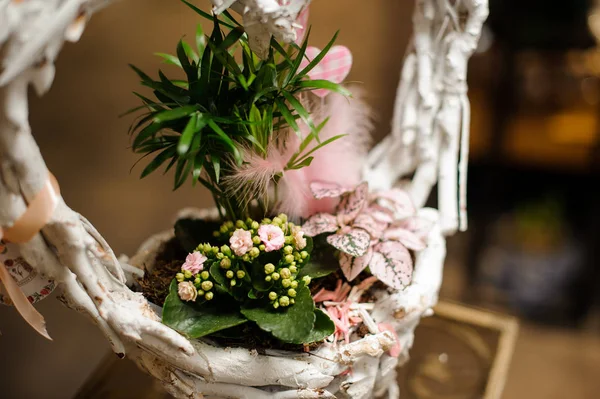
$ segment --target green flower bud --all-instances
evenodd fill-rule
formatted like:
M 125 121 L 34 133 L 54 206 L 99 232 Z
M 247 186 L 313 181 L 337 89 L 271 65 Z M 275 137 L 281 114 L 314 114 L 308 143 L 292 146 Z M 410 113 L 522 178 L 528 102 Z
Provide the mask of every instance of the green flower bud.
M 274 302 L 273 304 L 273 308 L 277 309 L 279 307 L 279 303 L 278 302 Z
M 289 306 L 290 302 L 290 298 L 286 296 L 281 296 L 283 297 L 279 298 L 279 304 L 284 307 Z
M 309 255 L 307 251 L 302 251 L 300 254 L 300 255 L 302 259 L 306 259 Z
M 290 305 L 296 304 L 295 303 L 295 299 L 291 298 L 290 301 Z
M 266 282 L 270 282 L 272 280 L 271 276 L 266 276 L 265 279 Z
M 206 293 L 202 290 L 198 290 L 197 292 L 198 296 L 204 296 L 205 294 Z
M 216 256 L 219 252 L 219 248 L 217 247 L 212 247 L 211 250 L 212 254 Z
M 210 276 L 209 272 L 207 271 L 202 271 L 200 274 L 200 276 L 202 279 L 207 280 Z
M 302 279 L 304 282 L 307 287 L 309 285 L 311 281 L 311 277 L 309 276 L 304 276 Z
M 288 278 L 284 279 L 282 279 L 281 283 L 284 288 L 287 288 L 291 286 L 291 280 Z
M 270 224 L 272 223 L 271 219 L 267 218 L 265 218 L 262 220 L 262 224 Z
M 276 272 L 274 272 L 274 274 L 273 272 L 271 276 L 272 278 L 272 279 L 276 281 L 279 280 L 280 276 L 280 274 Z
M 261 240 L 259 236 L 254 236 L 252 239 L 252 240 L 255 245 L 259 245 L 261 242 Z
M 184 279 L 184 274 L 182 273 L 177 273 L 175 277 L 178 282 L 182 282 Z
M 285 244 L 288 245 L 292 244 L 293 242 L 293 237 L 289 236 L 285 236 L 284 239 Z
M 238 279 L 243 279 L 245 277 L 246 273 L 242 270 L 238 270 L 236 274 Z
M 229 269 L 226 273 L 226 278 L 229 278 L 230 279 L 234 277 L 234 272 L 230 270 Z
M 231 267 L 231 262 L 229 258 L 223 258 L 220 263 L 220 266 L 225 269 L 227 269 Z
M 297 267 L 295 265 L 291 265 L 289 268 L 290 272 L 293 274 L 297 273 Z
M 229 256 L 231 256 L 231 250 L 228 245 L 225 245 L 221 246 L 221 251 L 224 255 Z
M 292 263 L 294 260 L 294 259 L 293 255 L 286 255 L 284 258 L 285 262 L 288 264 Z
M 188 279 L 192 278 L 192 274 L 191 271 L 187 270 L 186 269 L 183 273 L 184 277 L 187 279 Z
M 250 257 L 255 258 L 260 255 L 260 250 L 258 248 L 254 247 L 250 249 L 249 253 Z
M 302 259 L 300 253 L 296 252 L 293 254 L 294 256 L 295 261 L 301 261 Z
M 210 281 L 203 281 L 201 285 L 202 290 L 206 291 L 210 291 L 213 287 L 213 283 Z
M 290 287 L 294 289 L 296 289 L 298 286 L 298 282 L 296 281 L 292 281 Z
M 225 224 L 221 226 L 219 231 L 220 231 L 221 234 L 224 234 L 228 232 L 228 229 L 226 225 Z
M 280 271 L 281 278 L 288 279 L 292 276 L 291 275 L 290 269 L 286 268 L 282 268 Z
M 227 226 L 228 229 L 230 229 L 234 227 L 234 225 L 232 221 L 228 221 L 223 225 Z
M 253 230 L 258 230 L 260 226 L 258 222 L 254 221 L 252 221 L 250 225 Z
M 236 286 L 237 282 L 235 279 L 232 279 L 230 282 L 230 286 L 232 287 Z
M 271 263 L 269 263 L 264 266 L 264 270 L 266 274 L 270 274 L 274 272 L 275 270 L 275 266 Z
M 218 238 L 220 235 L 221 234 L 220 231 L 214 231 L 213 233 L 213 237 Z
M 207 301 L 209 301 L 213 299 L 214 298 L 214 294 L 213 292 L 209 292 L 204 295 L 204 296 Z
M 286 214 L 285 214 L 282 213 L 278 215 L 278 218 L 282 220 L 284 223 L 288 221 L 288 218 Z
M 287 254 L 292 254 L 293 250 L 293 247 L 288 245 L 283 248 L 283 250 L 284 254 L 289 255 Z
M 259 250 L 261 251 L 265 251 L 265 247 L 266 248 L 264 244 L 262 244 L 259 246 Z
M 295 289 L 291 288 L 290 288 L 287 293 L 288 293 L 288 296 L 293 298 L 295 297 L 297 293 Z
M 247 226 L 252 225 L 250 224 L 254 221 L 249 217 L 248 217 L 245 222 Z
M 244 254 L 246 255 L 243 255 L 242 259 L 244 262 L 248 262 L 250 261 L 250 257 L 249 254 Z
M 239 229 L 245 229 L 246 227 L 245 223 L 241 220 L 237 220 L 235 224 L 235 227 Z
M 222 253 L 220 252 L 216 254 L 217 259 L 221 259 L 225 258 L 225 255 Z
M 200 277 L 196 277 L 194 280 L 194 284 L 200 284 L 201 282 L 201 281 Z
M 284 222 L 283 221 L 281 218 L 278 217 L 274 217 L 276 218 L 273 218 L 272 224 L 276 225 L 280 225 Z
M 274 300 L 277 299 L 278 296 L 277 293 L 272 291 L 272 292 L 269 293 L 268 296 L 270 300 Z

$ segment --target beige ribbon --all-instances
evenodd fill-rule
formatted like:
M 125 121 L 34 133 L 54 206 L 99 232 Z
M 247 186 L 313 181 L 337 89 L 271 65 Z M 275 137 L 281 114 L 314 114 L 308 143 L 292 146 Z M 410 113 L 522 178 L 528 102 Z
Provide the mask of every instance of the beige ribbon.
M 16 221 L 12 227 L 3 229 L 0 226 L 0 239 L 14 243 L 24 243 L 30 241 L 49 221 L 58 203 L 60 196 L 60 192 L 58 184 L 54 176 L 50 172 L 48 178 L 42 188 L 30 203 L 22 216 Z M 0 263 L 0 280 L 3 284 L 7 293 L 17 310 L 24 319 L 29 324 L 41 335 L 50 340 L 52 340 L 46 329 L 46 325 L 44 317 L 39 313 L 29 301 L 16 282 L 2 263 Z

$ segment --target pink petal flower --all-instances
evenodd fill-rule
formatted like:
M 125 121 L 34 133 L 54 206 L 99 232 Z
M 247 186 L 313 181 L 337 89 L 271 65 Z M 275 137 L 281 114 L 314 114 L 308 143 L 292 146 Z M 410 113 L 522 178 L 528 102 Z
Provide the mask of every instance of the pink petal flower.
M 418 236 L 414 233 L 406 229 L 397 227 L 399 228 L 391 228 L 386 230 L 383 234 L 383 240 L 389 240 L 398 241 L 403 244 L 407 248 L 416 251 L 420 251 L 425 249 L 426 245 L 423 239 Z
M 313 195 L 316 199 L 329 198 L 337 198 L 344 194 L 352 191 L 352 190 L 335 183 L 326 182 L 320 181 L 315 181 L 310 184 L 310 189 Z
M 404 190 L 395 188 L 390 190 L 377 193 L 376 196 L 380 204 L 394 212 L 395 218 L 400 219 L 415 215 L 416 209 L 409 194 Z
M 320 234 L 328 232 L 334 232 L 338 229 L 337 220 L 335 216 L 325 213 L 319 213 L 309 218 L 306 222 L 302 227 L 304 234 L 310 237 L 313 237 Z
M 352 281 L 368 266 L 371 259 L 373 253 L 370 248 L 365 255 L 358 257 L 354 257 L 342 252 L 340 255 L 340 266 L 342 271 L 344 275 L 348 281 Z
M 412 279 L 413 265 L 411 256 L 408 250 L 401 243 L 393 241 L 386 241 L 375 246 L 373 255 L 369 265 L 371 273 L 388 286 L 395 289 L 402 289 L 409 285 Z
M 292 232 L 292 236 L 294 245 L 297 250 L 302 250 L 306 247 L 307 243 L 305 236 L 304 238 L 304 233 L 299 226 L 294 226 L 294 228 Z
M 195 301 L 197 297 L 197 291 L 193 283 L 189 281 L 183 281 L 178 284 L 178 295 L 182 300 L 187 301 Z
M 354 191 L 348 194 L 345 194 L 337 208 L 338 218 L 342 224 L 348 224 L 356 218 L 356 217 L 366 205 L 368 198 L 368 183 L 364 182 L 357 187 Z
M 327 242 L 335 248 L 352 256 L 358 257 L 366 254 L 370 244 L 370 237 L 368 233 L 361 229 L 350 229 L 349 231 L 335 234 L 327 237 Z
M 253 245 L 251 233 L 252 232 L 241 229 L 236 229 L 230 238 L 230 246 L 236 256 L 242 256 L 252 249 Z
M 278 226 L 268 225 L 262 225 L 259 227 L 258 234 L 261 240 L 265 246 L 265 251 L 269 252 L 281 249 L 284 245 L 285 239 L 283 231 Z
M 354 219 L 353 223 L 353 227 L 359 228 L 363 229 L 369 233 L 372 239 L 376 239 L 380 238 L 387 225 L 386 223 L 377 221 L 370 215 L 366 213 L 361 213 Z
M 203 264 L 208 258 L 199 252 L 194 252 L 187 255 L 185 263 L 182 266 L 182 270 L 190 271 L 193 275 L 197 274 L 204 269 Z

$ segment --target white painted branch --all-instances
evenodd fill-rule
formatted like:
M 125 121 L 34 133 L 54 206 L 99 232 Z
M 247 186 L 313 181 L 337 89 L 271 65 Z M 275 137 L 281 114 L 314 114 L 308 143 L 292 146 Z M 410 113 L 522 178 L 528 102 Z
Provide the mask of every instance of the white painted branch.
M 391 135 L 386 138 L 370 153 L 365 178 L 371 182 L 372 187 L 383 189 L 393 186 L 400 177 L 416 172 L 409 188 L 416 206 L 423 207 L 434 185 L 438 182 L 438 198 L 442 231 L 448 236 L 458 229 L 466 230 L 466 181 L 469 134 L 469 110 L 466 81 L 467 62 L 477 46 L 483 24 L 488 14 L 488 0 L 417 0 L 413 18 L 415 32 L 403 67 L 397 92 Z M 463 12 L 467 15 L 463 23 L 459 17 Z
M 282 1 L 272 0 L 212 0 L 214 14 L 220 14 L 228 8 L 233 9 L 243 17 L 243 25 L 249 37 L 249 43 L 251 48 L 260 58 L 267 58 L 270 46 L 270 40 L 272 36 L 286 43 L 290 43 L 296 40 L 296 20 L 299 14 L 310 2 L 310 0 L 286 0 Z

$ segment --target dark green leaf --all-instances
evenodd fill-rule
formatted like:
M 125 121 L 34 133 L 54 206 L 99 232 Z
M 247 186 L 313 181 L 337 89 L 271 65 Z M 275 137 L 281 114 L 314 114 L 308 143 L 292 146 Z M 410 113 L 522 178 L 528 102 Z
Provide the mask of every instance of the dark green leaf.
M 161 123 L 182 118 L 186 117 L 192 114 L 198 110 L 198 107 L 195 105 L 190 105 L 176 108 L 158 113 L 154 118 L 154 123 Z
M 329 316 L 320 309 L 315 309 L 315 320 L 314 327 L 309 334 L 304 343 L 309 343 L 318 342 L 322 341 L 331 335 L 335 332 L 335 325 Z
M 200 15 L 205 18 L 212 21 L 214 19 L 212 18 L 217 19 L 208 13 L 203 11 L 197 7 L 185 0 L 180 0 L 193 10 Z M 231 29 L 235 29 L 235 26 L 231 24 L 224 21 L 218 20 L 218 23 Z
M 175 147 L 168 147 L 159 153 L 144 169 L 141 174 L 141 178 L 145 177 L 152 172 L 162 165 L 167 160 L 175 155 Z
M 327 80 L 302 80 L 297 83 L 297 87 L 305 88 L 313 90 L 314 89 L 323 89 L 327 90 L 341 94 L 345 96 L 351 96 L 352 93 L 347 89 L 341 85 Z
M 306 75 L 310 71 L 322 60 L 329 51 L 335 42 L 339 33 L 339 31 L 335 33 L 333 37 L 318 55 L 312 60 L 310 62 L 303 70 L 301 70 L 295 78 L 299 79 Z
M 198 119 L 202 117 L 202 114 L 193 114 L 190 118 L 186 126 L 183 131 L 178 144 L 177 150 L 179 155 L 183 155 L 187 152 L 189 148 L 195 133 L 198 131 Z
M 161 57 L 166 64 L 177 65 L 175 66 L 181 67 L 181 63 L 177 57 L 173 55 L 164 53 L 156 52 L 158 53 L 153 53 L 157 56 Z
M 240 313 L 237 303 L 225 296 L 218 296 L 211 301 L 207 301 L 200 305 L 193 303 L 182 301 L 179 297 L 177 291 L 177 282 L 173 280 L 170 287 L 170 291 L 164 303 L 163 310 L 162 320 L 164 324 L 185 335 L 190 338 L 197 338 L 205 336 L 218 331 L 242 324 L 248 321 Z
M 290 104 L 305 123 L 310 127 L 312 132 L 315 132 L 316 129 L 308 111 L 302 105 L 293 95 L 286 91 L 282 91 L 283 95 Z
M 314 303 L 307 287 L 303 286 L 297 290 L 297 295 L 295 299 L 295 304 L 283 309 L 274 309 L 271 307 L 245 307 L 241 309 L 241 313 L 249 319 L 255 322 L 262 329 L 269 332 L 275 337 L 284 342 L 298 344 L 304 344 L 309 337 L 315 323 L 316 316 L 314 310 Z
M 300 130 L 292 114 L 287 107 L 284 102 L 280 99 L 276 99 L 276 102 L 277 108 L 285 120 L 288 125 L 296 132 L 300 132 Z

